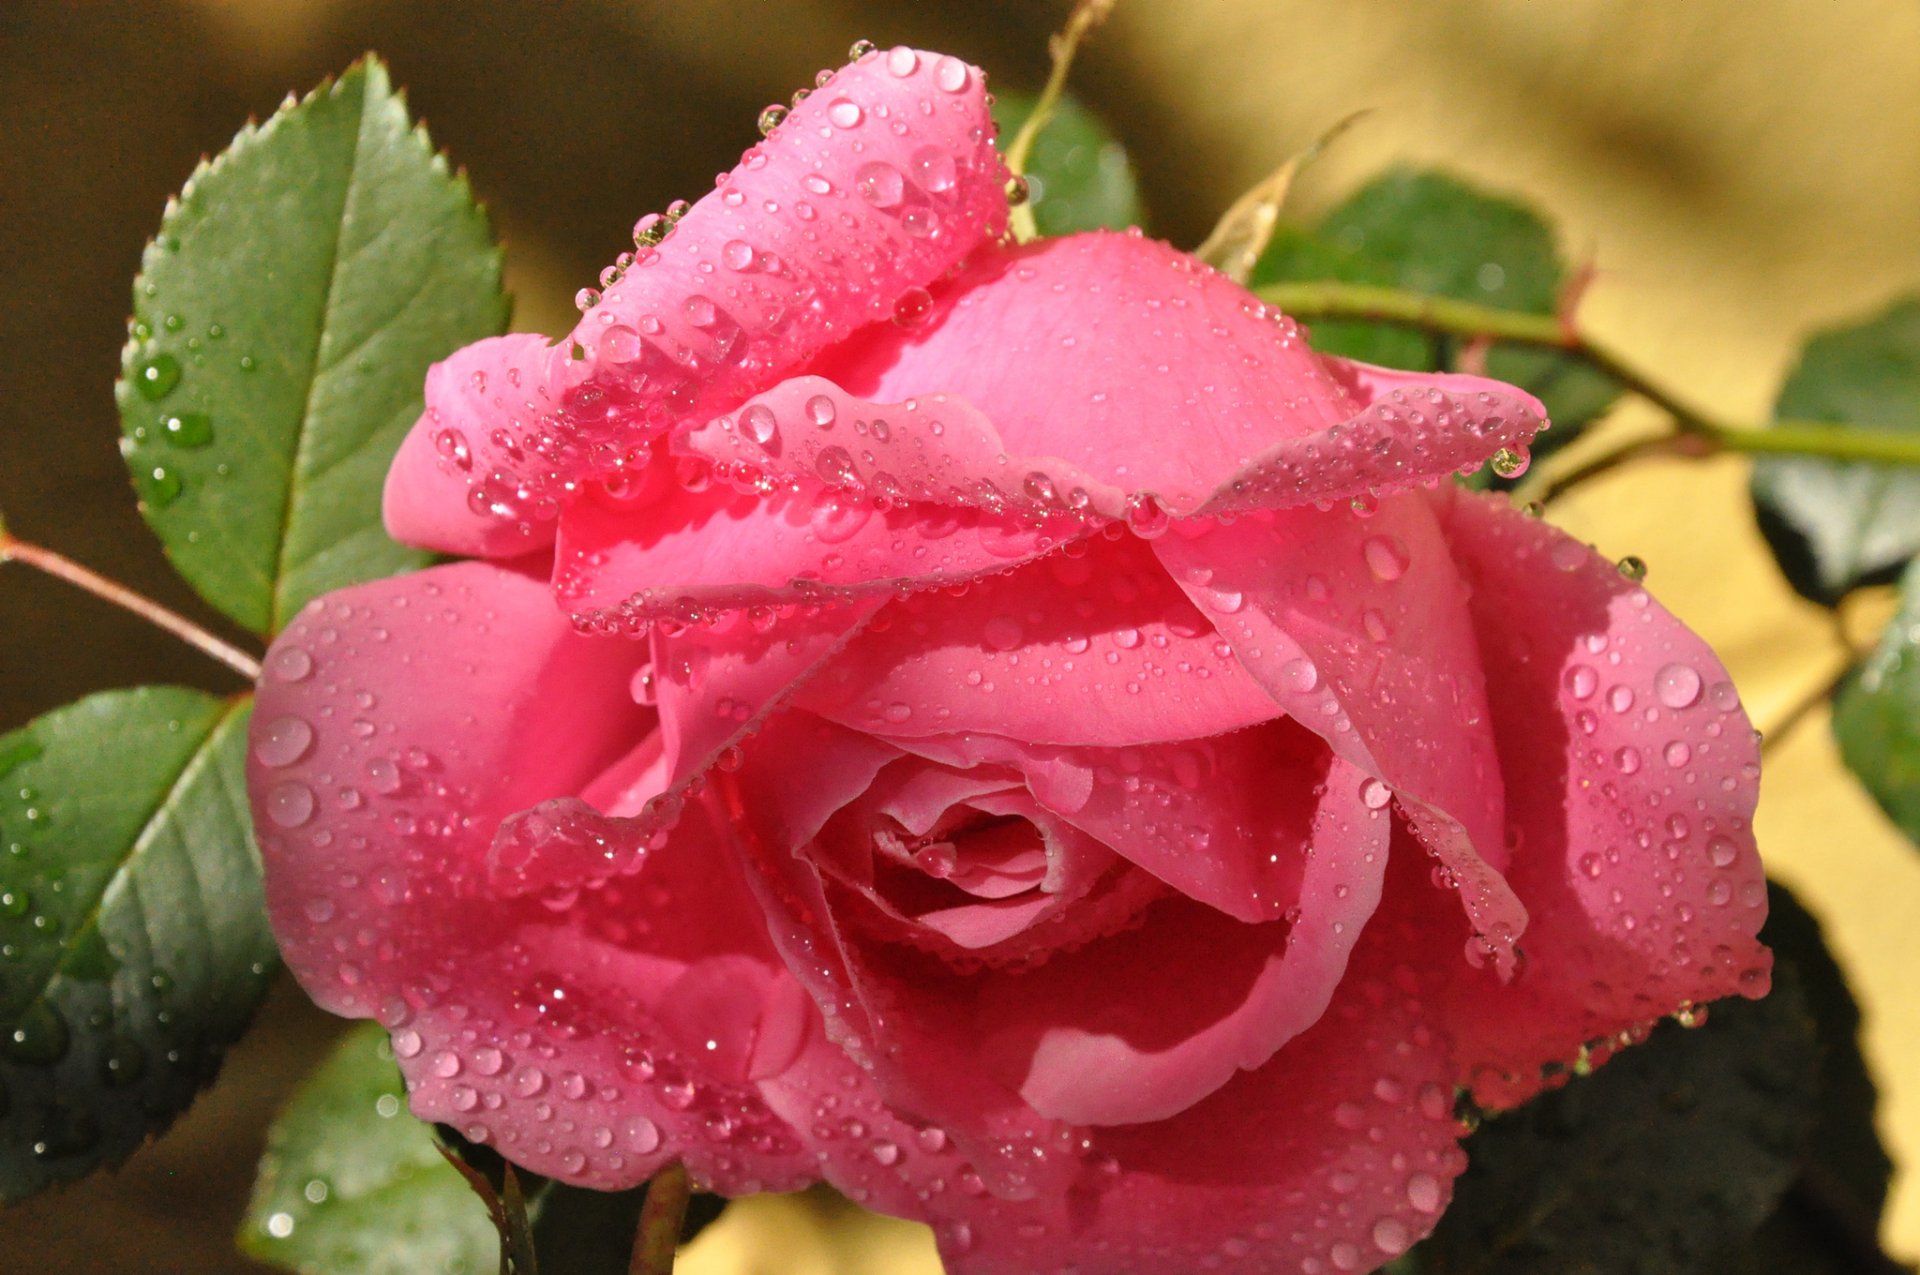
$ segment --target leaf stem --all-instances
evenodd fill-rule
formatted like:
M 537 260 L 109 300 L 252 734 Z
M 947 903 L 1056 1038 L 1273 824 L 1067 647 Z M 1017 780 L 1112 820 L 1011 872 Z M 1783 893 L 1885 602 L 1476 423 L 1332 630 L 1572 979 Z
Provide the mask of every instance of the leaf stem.
M 42 546 L 27 542 L 0 531 L 0 564 L 13 560 L 70 584 L 135 615 L 220 662 L 251 683 L 258 680 L 262 670 L 258 659 L 159 603 L 64 556 Z
M 1015 179 L 1024 176 L 1032 148 L 1054 113 L 1065 86 L 1068 74 L 1083 36 L 1108 16 L 1118 0 L 1077 0 L 1064 28 L 1049 39 L 1051 69 L 1047 80 L 1032 109 L 1004 153 L 1004 163 Z M 1019 203 L 1010 210 L 1010 224 L 1017 240 L 1025 242 L 1038 237 L 1037 223 L 1030 203 Z
M 1844 461 L 1920 466 L 1920 433 L 1858 428 L 1847 424 L 1800 420 L 1779 420 L 1758 426 L 1720 419 L 1679 398 L 1612 349 L 1583 332 L 1567 317 L 1512 311 L 1460 300 L 1372 285 L 1317 281 L 1271 284 L 1255 289 L 1257 295 L 1297 319 L 1367 320 L 1469 339 L 1486 338 L 1517 345 L 1560 350 L 1574 355 L 1672 416 L 1680 433 L 1704 443 L 1708 452 L 1809 456 Z
M 670 1275 L 691 1196 L 691 1183 L 684 1165 L 676 1161 L 659 1170 L 649 1182 L 637 1228 L 628 1275 Z

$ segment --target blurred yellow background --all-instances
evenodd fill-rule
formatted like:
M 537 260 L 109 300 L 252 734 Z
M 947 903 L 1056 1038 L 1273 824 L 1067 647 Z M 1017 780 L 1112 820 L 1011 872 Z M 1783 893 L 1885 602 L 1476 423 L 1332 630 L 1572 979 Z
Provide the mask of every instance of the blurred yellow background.
M 1126 0 L 1085 54 L 1074 86 L 1135 151 L 1157 233 L 1191 246 L 1236 193 L 1351 111 L 1373 112 L 1303 179 L 1296 199 L 1309 215 L 1390 162 L 1443 166 L 1552 213 L 1567 251 L 1600 267 L 1582 314 L 1590 328 L 1686 397 L 1742 419 L 1761 420 L 1804 335 L 1920 288 L 1920 7 L 1911 0 Z M 132 0 L 7 7 L 0 17 L 0 130 L 9 152 L 0 205 L 10 264 L 0 275 L 0 503 L 15 531 L 107 568 L 204 618 L 140 529 L 116 452 L 110 387 L 139 246 L 199 153 L 220 149 L 242 119 L 374 47 L 497 214 L 523 328 L 559 329 L 573 317 L 568 298 L 622 247 L 637 213 L 698 192 L 752 140 L 754 114 L 840 61 L 853 38 L 941 46 L 985 65 L 1003 85 L 1036 87 L 1064 4 L 993 0 L 425 3 L 379 0 Z M 1882 1095 L 1881 1129 L 1899 1165 L 1920 1166 L 1920 859 L 1837 764 L 1821 711 L 1769 748 L 1758 831 L 1769 866 L 1817 912 L 1854 982 Z M 1550 515 L 1612 556 L 1634 552 L 1651 563 L 1650 587 L 1720 650 L 1763 730 L 1838 669 L 1844 647 L 1824 613 L 1791 595 L 1753 531 L 1743 461 L 1644 461 L 1580 489 Z M 176 1130 L 121 1172 L 8 1213 L 9 1253 L 60 1252 L 44 1270 L 256 1270 L 227 1251 L 268 1113 L 321 1049 L 332 1026 L 283 989 L 215 1089 Z M 56 587 L 13 574 L 0 583 L 0 729 L 96 686 L 155 677 L 221 686 L 213 671 Z M 684 1259 L 694 1275 L 936 1270 L 924 1232 L 899 1224 L 834 1217 L 798 1200 L 764 1200 L 734 1211 Z M 1898 1256 L 1920 1258 L 1920 1173 L 1899 1176 L 1884 1235 Z M 1851 618 L 1857 644 L 1886 610 L 1869 600 Z M 1630 405 L 1605 428 L 1630 433 L 1655 418 Z

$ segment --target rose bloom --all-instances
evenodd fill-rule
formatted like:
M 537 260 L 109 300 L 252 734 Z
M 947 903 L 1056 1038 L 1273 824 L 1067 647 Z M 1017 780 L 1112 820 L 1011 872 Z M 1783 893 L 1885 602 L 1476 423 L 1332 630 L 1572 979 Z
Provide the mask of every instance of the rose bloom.
M 420 1118 L 449 1123 L 531 1170 L 595 1188 L 628 1188 L 679 1159 L 701 1186 L 730 1196 L 829 1183 L 873 1209 L 931 1223 L 950 1269 L 967 1272 L 1363 1271 L 1431 1231 L 1464 1164 L 1456 1097 L 1511 1106 L 1582 1056 L 1595 1061 L 1689 1003 L 1766 990 L 1763 877 L 1752 840 L 1756 739 L 1720 664 L 1698 638 L 1588 547 L 1450 479 L 1545 424 L 1529 395 L 1477 377 L 1402 374 L 1315 355 L 1297 326 L 1203 264 L 1134 232 L 1012 243 L 982 73 L 949 56 L 871 51 L 825 81 L 682 218 L 649 218 L 568 340 L 518 335 L 478 343 L 437 366 L 385 492 L 388 527 L 406 541 L 474 559 L 345 590 L 312 604 L 272 647 L 254 718 L 250 777 L 275 929 L 295 973 L 321 1006 L 386 1024 Z

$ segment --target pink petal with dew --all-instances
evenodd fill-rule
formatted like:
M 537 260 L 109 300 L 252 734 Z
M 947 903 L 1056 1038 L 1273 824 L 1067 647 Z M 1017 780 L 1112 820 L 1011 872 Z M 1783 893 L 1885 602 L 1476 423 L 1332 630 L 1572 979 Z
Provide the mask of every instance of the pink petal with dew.
M 1015 446 L 988 414 L 960 395 L 942 390 L 887 403 L 862 399 L 821 376 L 796 376 L 752 400 L 736 415 L 722 415 L 696 429 L 677 445 L 714 462 L 724 478 L 742 485 L 825 483 L 848 499 L 907 500 L 1041 520 L 1126 518 L 1129 523 L 1310 504 L 1397 492 L 1476 467 L 1502 448 L 1521 448 L 1546 422 L 1539 404 L 1519 390 L 1480 378 L 1436 375 L 1390 386 L 1376 401 L 1341 399 L 1353 414 L 1305 435 L 1261 443 L 1256 453 L 1230 461 L 1222 458 L 1206 476 L 1160 477 L 1151 459 L 1128 461 L 1121 450 L 1077 462 Z M 1356 366 L 1333 360 L 1340 383 L 1358 392 L 1383 381 L 1349 375 Z M 1157 434 L 1160 456 L 1185 454 Z
M 1334 752 L 1366 773 L 1364 798 L 1375 807 L 1395 798 L 1416 831 L 1454 880 L 1485 952 L 1510 971 L 1513 943 L 1526 926 L 1526 913 L 1498 873 L 1506 862 L 1501 771 L 1488 718 L 1485 675 L 1459 577 L 1425 495 L 1411 493 L 1385 499 L 1366 517 L 1342 507 L 1323 512 L 1308 508 L 1252 515 L 1228 524 L 1206 521 L 1180 526 L 1152 543 L 1163 563 L 1286 714 L 1325 739 Z
M 730 440 L 706 431 L 694 447 L 764 472 L 821 474 L 834 483 L 896 484 L 952 503 L 1006 501 L 1035 510 L 1071 507 L 1114 518 L 1149 497 L 1174 515 L 1299 504 L 1404 488 L 1482 462 L 1501 447 L 1521 447 L 1546 421 L 1534 398 L 1499 382 L 1464 376 L 1405 377 L 1314 355 L 1292 322 L 1231 281 L 1166 245 L 1130 234 L 1094 233 L 978 253 L 956 279 L 936 289 L 925 317 L 911 327 L 875 331 L 831 351 L 810 369 L 820 379 L 769 390 L 734 421 Z
M 1076 1166 L 1053 1153 L 1073 1137 L 1069 1127 L 1033 1112 L 1013 1090 L 979 1067 L 950 1068 L 936 1087 L 922 1088 L 898 1060 L 928 1049 L 920 1014 L 866 1001 L 860 935 L 842 923 L 872 906 L 811 865 L 800 852 L 839 807 L 860 795 L 845 782 L 865 770 L 869 782 L 899 751 L 877 752 L 876 741 L 794 710 L 773 717 L 749 745 L 741 768 L 714 776 L 714 787 L 728 811 L 727 827 L 738 838 L 749 881 L 767 916 L 774 942 L 824 1014 L 827 1036 L 869 1073 L 888 1103 L 946 1129 L 987 1190 L 1011 1197 L 1032 1197 L 1063 1189 Z M 830 784 L 835 797 L 822 799 L 819 791 Z M 928 955 L 932 968 L 943 965 L 939 957 Z
M 1257 924 L 1281 919 L 1297 901 L 1304 863 L 1324 852 L 1346 864 L 1349 858 L 1372 863 L 1374 832 L 1383 830 L 1389 815 L 1378 806 L 1367 806 L 1363 775 L 1337 763 L 1318 740 L 1291 722 L 1281 720 L 1211 738 L 1114 749 L 1033 745 L 979 733 L 893 740 L 899 747 L 943 766 L 1014 768 L 1043 807 L 1183 894 L 1242 922 Z M 1355 812 L 1353 821 L 1337 815 L 1343 810 Z
M 1368 809 L 1358 773 L 1291 725 L 1239 733 L 1187 747 L 1072 751 L 1089 767 L 1092 794 L 1070 814 L 1040 809 L 1034 817 L 1061 821 L 1213 906 L 1180 899 L 1154 904 L 1155 894 L 1129 891 L 1131 912 L 1087 926 L 1088 916 L 1067 915 L 1051 935 L 1036 920 L 1029 935 L 1052 944 L 1030 947 L 1037 965 L 1014 978 L 918 939 L 905 926 L 874 924 L 870 884 L 831 856 L 830 838 L 790 851 L 819 868 L 830 854 L 820 886 L 788 886 L 818 893 L 844 964 L 831 993 L 850 1007 L 913 1004 L 910 1016 L 888 1012 L 884 1087 L 912 1110 L 925 1110 L 923 1095 L 952 1093 L 958 1062 L 986 1072 L 1042 1114 L 1072 1123 L 1130 1123 L 1167 1117 L 1266 1059 L 1322 1011 L 1379 896 L 1391 819 L 1383 809 Z M 948 741 L 902 741 L 904 748 L 938 750 L 938 765 L 997 778 L 1027 762 L 1026 746 L 970 735 Z M 740 775 L 754 810 L 778 810 L 780 780 L 761 776 L 751 755 Z M 962 1112 L 946 1121 L 969 1140 L 984 1134 Z M 1188 956 L 1207 952 L 1205 990 L 1195 985 Z M 838 821 L 867 811 L 861 800 L 826 824 L 832 834 Z M 831 752 L 831 731 L 807 755 Z
M 383 495 L 383 515 L 387 531 L 398 541 L 444 553 L 506 559 L 544 548 L 552 539 L 552 507 L 531 505 L 516 481 L 501 468 L 503 456 L 522 447 L 517 435 L 556 410 L 546 370 L 552 352 L 548 340 L 536 334 L 512 334 L 467 345 L 429 369 L 426 380 L 427 410 L 404 439 L 387 475 Z
M 1765 878 L 1751 829 L 1760 772 L 1757 740 L 1725 670 L 1707 645 L 1600 556 L 1551 527 L 1517 513 L 1500 497 L 1450 493 L 1440 503 L 1443 529 L 1470 593 L 1470 611 L 1491 679 L 1489 700 L 1516 847 L 1507 877 L 1531 915 L 1524 973 L 1509 987 L 1469 979 L 1456 988 L 1461 1004 L 1449 1015 L 1474 1072 L 1475 1095 L 1490 1105 L 1510 1105 L 1537 1090 L 1543 1064 L 1570 1062 L 1584 1042 L 1609 1050 L 1610 1039 L 1678 1009 L 1736 993 L 1756 998 L 1767 990 L 1771 956 L 1754 937 L 1766 915 Z
M 961 1275 L 1131 1275 L 1142 1271 L 1233 1270 L 1249 1272 L 1366 1271 L 1388 1262 L 1432 1230 L 1465 1163 L 1452 1113 L 1454 1065 L 1446 1037 L 1431 1026 L 1437 966 L 1452 955 L 1436 949 L 1430 928 L 1447 917 L 1412 855 L 1408 866 L 1393 872 L 1388 905 L 1367 928 L 1326 1014 L 1262 1067 L 1236 1076 L 1212 1096 L 1165 1121 L 1083 1131 L 1048 1151 L 1047 1159 L 1075 1169 L 1064 1189 L 1018 1202 L 989 1193 L 945 1126 L 903 1120 L 890 1109 L 869 1075 L 818 1050 L 767 1088 L 772 1102 L 814 1142 L 829 1180 L 868 1207 L 931 1223 L 947 1269 Z M 802 1124 L 835 1093 L 832 1113 L 860 1131 L 848 1137 L 845 1123 Z
M 1389 819 L 1350 795 L 1324 801 L 1315 812 L 1306 844 L 1293 847 L 1295 881 L 1283 920 L 1249 925 L 1187 899 L 1155 904 L 1138 930 L 1055 958 L 1020 980 L 994 980 L 982 986 L 965 1031 L 983 1040 L 982 1050 L 993 1063 L 1014 1068 L 1021 1095 L 1041 1113 L 1077 1124 L 1126 1125 L 1172 1118 L 1246 1070 L 1257 1068 L 1321 1018 L 1347 966 L 1348 955 L 1378 904 L 1387 858 Z M 1357 782 L 1358 772 L 1335 760 L 1329 792 Z M 1195 979 L 1192 959 L 1203 952 L 1206 977 Z
M 875 597 L 950 586 L 1002 571 L 1086 534 L 1087 528 L 1076 518 L 1061 517 L 1036 523 L 976 510 L 904 505 L 878 510 L 870 499 L 813 485 L 745 495 L 718 485 L 695 491 L 651 483 L 631 500 L 589 491 L 569 505 L 560 522 L 555 585 L 557 596 L 582 622 L 603 631 L 638 631 L 662 616 L 688 625 L 735 610 Z
M 890 604 L 884 623 L 848 645 L 800 694 L 795 703 L 854 728 L 900 738 L 975 730 L 1034 743 L 1116 746 L 1203 738 L 1269 720 L 1280 711 L 1141 541 L 1096 535 L 1013 571 L 977 580 L 964 594 L 926 590 Z
M 926 288 L 1005 227 L 1004 169 L 995 149 L 982 72 L 952 57 L 907 50 L 909 56 L 869 55 L 832 74 L 679 221 L 657 245 L 643 243 L 624 271 L 618 265 L 573 332 L 545 355 L 539 414 L 521 411 L 521 401 L 431 400 L 415 434 L 458 429 L 473 448 L 471 470 L 435 474 L 460 492 L 483 491 L 490 516 L 509 525 L 546 522 L 570 485 L 622 473 L 642 459 L 652 440 L 683 421 L 704 421 L 779 381 L 865 325 L 889 319 L 900 299 Z M 468 528 L 450 549 L 468 549 L 493 535 Z
M 574 841 L 545 851 L 546 862 L 568 853 L 586 858 L 562 891 L 504 890 L 494 828 L 513 810 L 579 793 L 629 787 L 645 774 L 654 714 L 626 694 L 641 648 L 576 636 L 533 575 L 467 562 L 337 592 L 305 610 L 270 650 L 255 712 L 249 767 L 272 920 L 291 969 L 323 1007 L 387 1025 L 418 1115 L 451 1123 L 533 1170 L 604 1189 L 634 1185 L 671 1158 L 685 1157 L 697 1176 L 733 1193 L 810 1182 L 813 1162 L 755 1087 L 796 1057 L 818 1025 L 811 1004 L 772 952 L 763 924 L 707 824 L 690 819 L 669 845 L 626 853 L 616 872 L 604 866 L 601 846 Z M 716 1147 L 706 1132 L 717 1119 L 740 1131 L 740 1147 Z

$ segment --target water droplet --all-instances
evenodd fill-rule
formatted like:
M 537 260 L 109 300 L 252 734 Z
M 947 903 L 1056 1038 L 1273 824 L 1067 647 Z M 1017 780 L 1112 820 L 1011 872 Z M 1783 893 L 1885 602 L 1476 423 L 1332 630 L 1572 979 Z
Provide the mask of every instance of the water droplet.
M 1131 497 L 1125 506 L 1124 519 L 1129 529 L 1136 535 L 1145 539 L 1153 539 L 1165 534 L 1171 525 L 1171 514 L 1153 493 L 1141 492 Z
M 266 660 L 266 672 L 278 681 L 296 683 L 305 680 L 312 673 L 313 661 L 308 652 L 298 646 L 283 646 L 275 649 Z
M 1584 664 L 1576 664 L 1569 667 L 1563 676 L 1563 684 L 1575 700 L 1582 701 L 1589 699 L 1596 693 L 1599 683 L 1598 674 L 1592 667 Z
M 19 1017 L 4 1042 L 4 1055 L 14 1061 L 31 1065 L 49 1065 L 59 1062 L 66 1054 L 70 1041 L 70 1033 L 65 1018 L 44 1000 L 35 1000 Z
M 763 137 L 770 136 L 789 114 L 788 108 L 780 104 L 770 104 L 760 112 L 757 122 L 758 130 Z
M 1530 464 L 1530 455 L 1524 445 L 1510 448 L 1504 447 L 1495 452 L 1490 462 L 1491 469 L 1499 477 L 1503 479 L 1517 478 L 1526 472 Z
M 737 272 L 745 272 L 753 267 L 755 260 L 755 253 L 752 247 L 743 240 L 734 239 L 726 242 L 721 249 L 721 260 L 726 267 Z
M 754 442 L 764 447 L 769 445 L 777 438 L 778 422 L 773 412 L 763 404 L 754 404 L 745 409 L 740 416 L 741 430 Z
M 1721 868 L 1730 867 L 1737 860 L 1739 853 L 1737 845 L 1726 837 L 1714 837 L 1709 840 L 1706 847 L 1710 862 L 1716 867 Z
M 951 93 L 958 93 L 965 89 L 971 77 L 971 71 L 967 64 L 956 58 L 944 55 L 935 66 L 935 81 L 942 90 Z
M 1619 559 L 1616 565 L 1619 574 L 1626 579 L 1636 583 L 1645 579 L 1648 569 L 1647 564 L 1637 556 L 1629 555 Z
M 140 486 L 142 498 L 150 505 L 157 508 L 164 508 L 172 504 L 181 494 L 184 488 L 183 480 L 178 472 L 165 466 L 155 466 L 141 477 Z
M 943 194 L 952 190 L 957 183 L 957 167 L 952 154 L 944 148 L 929 146 L 917 150 L 910 159 L 910 167 L 915 181 L 926 191 L 936 194 Z
M 990 648 L 997 651 L 1009 651 L 1020 645 L 1024 629 L 1016 617 L 1002 614 L 987 622 L 983 629 L 983 638 Z
M 1421 1213 L 1433 1214 L 1440 1209 L 1442 1200 L 1442 1188 L 1440 1182 L 1432 1175 L 1424 1173 L 1415 1173 L 1407 1180 L 1406 1191 L 1410 1204 Z
M 888 209 L 898 207 L 904 199 L 905 181 L 898 169 L 884 162 L 874 161 L 863 165 L 856 171 L 856 189 L 863 199 L 877 208 Z
M 913 74 L 919 63 L 918 55 L 914 50 L 905 46 L 896 46 L 887 53 L 886 66 L 890 73 L 899 78 L 904 78 Z
M 276 718 L 264 726 L 255 742 L 255 755 L 262 764 L 269 767 L 283 767 L 297 761 L 309 751 L 314 739 L 314 733 L 310 723 L 300 717 L 288 715 Z
M 858 104 L 846 98 L 840 98 L 831 103 L 827 110 L 828 119 L 836 127 L 846 129 L 858 127 L 864 119 L 864 111 Z
M 134 375 L 134 384 L 138 393 L 149 401 L 158 401 L 166 397 L 177 385 L 181 377 L 181 365 L 172 355 L 161 353 L 155 355 L 137 368 Z
M 1661 703 L 1672 709 L 1684 709 L 1696 703 L 1700 697 L 1703 685 L 1702 679 L 1698 672 L 1686 664 L 1674 663 L 1662 667 L 1655 676 L 1655 688 L 1657 697 Z
M 910 287 L 902 292 L 896 299 L 891 320 L 898 326 L 908 329 L 918 328 L 925 324 L 931 312 L 932 300 L 928 291 L 920 287 Z
M 857 61 L 877 51 L 877 45 L 869 40 L 861 39 L 854 42 L 849 50 L 848 61 Z
M 832 399 L 825 395 L 816 395 L 809 398 L 805 406 L 808 418 L 817 428 L 828 429 L 833 425 L 837 416 L 837 409 Z
M 1303 693 L 1312 691 L 1319 685 L 1319 673 L 1317 667 L 1309 659 L 1297 658 L 1287 662 L 1282 669 L 1283 678 L 1290 689 Z
M 657 1149 L 661 1141 L 660 1130 L 648 1117 L 635 1115 L 627 1118 L 622 1126 L 621 1133 L 622 1139 L 627 1148 L 639 1154 L 649 1153 Z
M 213 442 L 214 434 L 211 418 L 202 413 L 188 412 L 162 416 L 160 423 L 165 441 L 171 445 L 186 449 L 199 449 Z
M 1392 797 L 1391 789 L 1383 782 L 1377 778 L 1369 777 L 1360 785 L 1360 796 L 1364 806 L 1371 810 L 1380 810 L 1388 805 Z
M 303 783 L 291 780 L 276 785 L 269 793 L 267 801 L 267 813 L 270 820 L 279 827 L 286 829 L 298 828 L 308 822 L 314 811 L 315 801 L 313 791 Z
M 1389 1256 L 1396 1256 L 1405 1251 L 1411 1242 L 1411 1235 L 1406 1225 L 1397 1219 L 1389 1216 L 1378 1219 L 1372 1230 L 1372 1238 L 1376 1247 Z
M 1363 556 L 1370 571 L 1379 581 L 1388 582 L 1396 580 L 1405 574 L 1410 561 L 1410 556 L 1404 542 L 1397 537 L 1383 536 L 1374 536 L 1366 539 L 1362 547 Z

